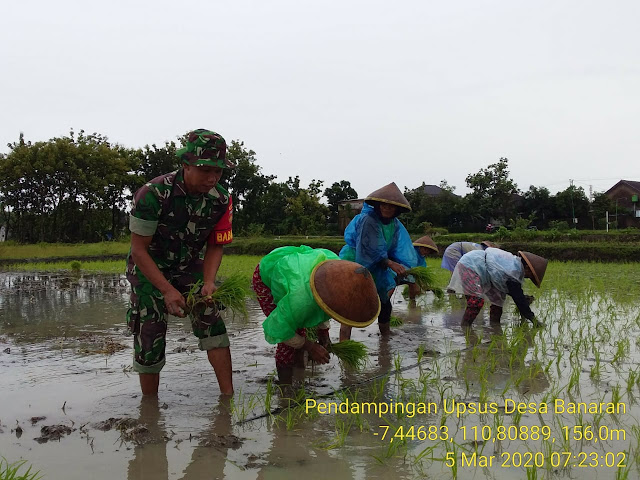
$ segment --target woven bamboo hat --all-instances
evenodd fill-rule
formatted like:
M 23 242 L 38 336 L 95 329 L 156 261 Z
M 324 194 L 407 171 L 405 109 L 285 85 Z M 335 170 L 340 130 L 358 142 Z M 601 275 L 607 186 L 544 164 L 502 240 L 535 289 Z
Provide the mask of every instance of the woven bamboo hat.
M 401 211 L 398 213 L 403 213 L 411 211 L 411 207 L 408 201 L 394 182 L 393 182 L 373 192 L 366 197 L 364 201 L 386 203 L 400 207 Z
M 426 235 L 418 239 L 413 242 L 413 245 L 419 247 L 425 247 L 432 250 L 436 253 L 439 253 L 439 250 L 437 246 L 430 236 Z
M 486 247 L 484 248 L 499 248 L 499 245 L 493 242 L 489 241 L 483 241 L 479 243 L 484 246 Z
M 518 251 L 518 253 L 524 260 L 529 267 L 533 274 L 532 282 L 539 288 L 542 281 L 546 271 L 548 260 L 542 257 L 529 252 L 522 251 Z
M 310 282 L 311 291 L 317 304 L 329 315 L 342 324 L 354 327 L 365 327 L 371 324 L 379 315 L 381 306 L 374 281 L 369 271 L 364 267 L 357 263 L 345 260 L 326 260 L 315 267 L 311 275 Z

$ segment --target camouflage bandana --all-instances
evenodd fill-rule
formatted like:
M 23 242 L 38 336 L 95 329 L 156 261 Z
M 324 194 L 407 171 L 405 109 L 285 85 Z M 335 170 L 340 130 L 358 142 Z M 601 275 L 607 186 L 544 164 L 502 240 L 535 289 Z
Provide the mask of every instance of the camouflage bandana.
M 235 168 L 235 165 L 226 158 L 226 143 L 223 137 L 212 131 L 201 129 L 189 132 L 186 147 L 177 150 L 176 155 L 185 164 L 193 166 L 213 166 L 223 168 Z

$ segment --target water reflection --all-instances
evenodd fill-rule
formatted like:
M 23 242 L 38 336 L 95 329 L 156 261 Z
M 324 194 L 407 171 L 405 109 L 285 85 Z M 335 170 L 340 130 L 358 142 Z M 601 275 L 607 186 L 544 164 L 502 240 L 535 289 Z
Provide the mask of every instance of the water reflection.
M 128 286 L 123 275 L 100 275 L 74 276 L 66 274 L 43 274 L 33 273 L 9 274 L 0 274 L 0 325 L 6 333 L 23 332 L 37 333 L 45 337 L 53 333 L 52 330 L 65 326 L 78 328 L 89 325 L 94 326 L 110 326 L 122 324 L 128 297 Z M 44 326 L 44 331 L 32 329 L 38 325 Z M 86 319 L 89 314 L 91 319 Z

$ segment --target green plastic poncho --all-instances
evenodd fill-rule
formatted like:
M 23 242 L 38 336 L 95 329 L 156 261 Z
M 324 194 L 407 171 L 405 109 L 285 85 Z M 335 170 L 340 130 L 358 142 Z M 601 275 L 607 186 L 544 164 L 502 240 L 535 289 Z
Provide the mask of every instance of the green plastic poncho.
M 263 328 L 267 342 L 274 344 L 281 343 L 294 337 L 297 329 L 314 327 L 328 320 L 330 316 L 321 309 L 314 299 L 310 286 L 310 277 L 315 266 L 326 260 L 340 259 L 337 255 L 329 250 L 320 248 L 316 249 L 303 245 L 298 247 L 288 246 L 275 249 L 264 257 L 261 261 L 259 270 L 262 281 L 271 291 L 276 307 L 263 323 Z

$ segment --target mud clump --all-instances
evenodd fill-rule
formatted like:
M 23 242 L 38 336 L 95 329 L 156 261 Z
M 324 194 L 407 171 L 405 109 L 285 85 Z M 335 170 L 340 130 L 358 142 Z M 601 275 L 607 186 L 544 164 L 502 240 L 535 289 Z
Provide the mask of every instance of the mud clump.
M 41 444 L 51 441 L 55 440 L 59 441 L 63 436 L 70 434 L 77 429 L 64 425 L 53 425 L 49 426 L 43 426 L 41 429 L 41 436 L 34 439 L 36 441 Z
M 241 439 L 234 435 L 212 435 L 205 438 L 200 441 L 200 445 L 206 447 L 216 448 L 235 449 L 239 448 L 242 444 Z
M 46 416 L 33 416 L 35 417 L 31 417 L 30 419 L 32 426 L 36 424 L 38 422 L 46 419 Z
M 105 432 L 112 430 L 125 431 L 138 425 L 138 420 L 131 418 L 114 418 L 112 417 L 104 421 L 100 422 L 93 425 L 94 428 Z

